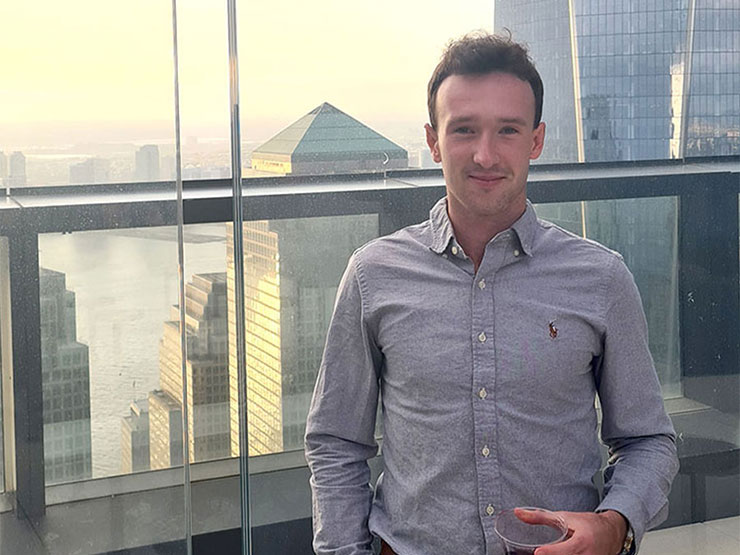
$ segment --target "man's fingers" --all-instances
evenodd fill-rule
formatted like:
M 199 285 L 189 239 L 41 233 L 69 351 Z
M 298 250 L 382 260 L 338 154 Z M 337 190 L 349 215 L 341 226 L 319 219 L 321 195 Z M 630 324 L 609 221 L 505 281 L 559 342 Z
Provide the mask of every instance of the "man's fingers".
M 545 524 L 548 520 L 545 513 L 541 511 L 527 509 L 525 508 L 515 508 L 514 513 L 517 518 L 522 521 L 529 524 Z
M 571 534 L 567 539 L 561 542 L 537 548 L 534 553 L 534 555 L 576 555 L 581 552 L 580 549 L 580 543 L 573 539 Z
M 531 509 L 524 507 L 514 508 L 514 513 L 517 518 L 523 522 L 530 524 L 547 525 L 560 530 L 565 522 L 559 514 L 548 511 L 536 509 Z

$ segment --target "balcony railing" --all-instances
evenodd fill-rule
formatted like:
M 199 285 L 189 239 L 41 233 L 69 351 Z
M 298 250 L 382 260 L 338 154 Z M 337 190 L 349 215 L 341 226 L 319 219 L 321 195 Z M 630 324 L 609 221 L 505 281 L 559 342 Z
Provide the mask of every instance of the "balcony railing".
M 535 166 L 530 173 L 529 196 L 542 215 L 621 249 L 640 286 L 651 330 L 651 347 L 661 376 L 667 407 L 677 429 L 683 466 L 672 492 L 668 526 L 740 514 L 737 500 L 740 396 L 740 278 L 738 196 L 740 192 L 740 157 L 672 162 Z M 182 472 L 174 468 L 51 485 L 45 470 L 43 333 L 39 245 L 44 234 L 176 226 L 175 185 L 162 182 L 13 189 L 0 203 L 0 324 L 5 492 L 0 503 L 0 518 L 8 518 L 11 508 L 26 519 L 49 552 L 98 552 L 177 542 L 183 533 Z M 373 233 L 382 235 L 426 218 L 431 205 L 445 193 L 440 171 L 398 171 L 381 174 L 247 179 L 244 183 L 244 221 L 266 221 L 326 217 L 378 217 Z M 254 457 L 251 494 L 255 512 L 253 538 L 258 553 L 306 552 L 310 551 L 310 499 L 307 470 L 300 450 Z M 233 458 L 193 464 L 192 479 L 194 533 L 204 541 L 227 542 L 239 525 L 238 466 Z M 184 183 L 185 225 L 229 223 L 232 213 L 230 180 L 204 180 Z M 383 464 L 380 457 L 373 462 L 376 473 Z M 96 533 L 103 525 L 109 534 Z

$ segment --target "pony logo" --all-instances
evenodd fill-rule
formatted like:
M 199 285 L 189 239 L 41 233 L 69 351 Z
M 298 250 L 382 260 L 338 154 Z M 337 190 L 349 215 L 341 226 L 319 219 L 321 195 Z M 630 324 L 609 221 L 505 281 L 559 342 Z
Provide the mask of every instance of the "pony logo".
M 556 339 L 558 335 L 558 328 L 555 327 L 555 320 L 549 322 L 548 326 L 549 332 L 549 334 L 552 339 Z

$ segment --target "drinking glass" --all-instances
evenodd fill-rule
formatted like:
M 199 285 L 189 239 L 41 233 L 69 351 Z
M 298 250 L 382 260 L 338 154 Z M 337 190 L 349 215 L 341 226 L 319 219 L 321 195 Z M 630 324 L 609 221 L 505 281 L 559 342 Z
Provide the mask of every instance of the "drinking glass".
M 567 535 L 568 529 L 563 519 L 552 512 L 544 509 L 533 507 L 520 507 L 519 509 L 537 513 L 531 516 L 532 523 L 526 522 L 519 518 L 515 513 L 515 509 L 509 509 L 501 511 L 495 516 L 494 525 L 494 530 L 503 543 L 507 555 L 532 555 L 538 547 L 563 541 Z

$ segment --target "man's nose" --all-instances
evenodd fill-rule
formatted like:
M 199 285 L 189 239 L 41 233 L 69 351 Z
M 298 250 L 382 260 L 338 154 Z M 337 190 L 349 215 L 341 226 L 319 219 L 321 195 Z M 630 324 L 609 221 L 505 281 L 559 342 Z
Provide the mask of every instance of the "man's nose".
M 482 168 L 491 168 L 498 164 L 500 160 L 495 140 L 482 136 L 477 142 L 475 146 L 475 151 L 473 155 L 473 161 Z

